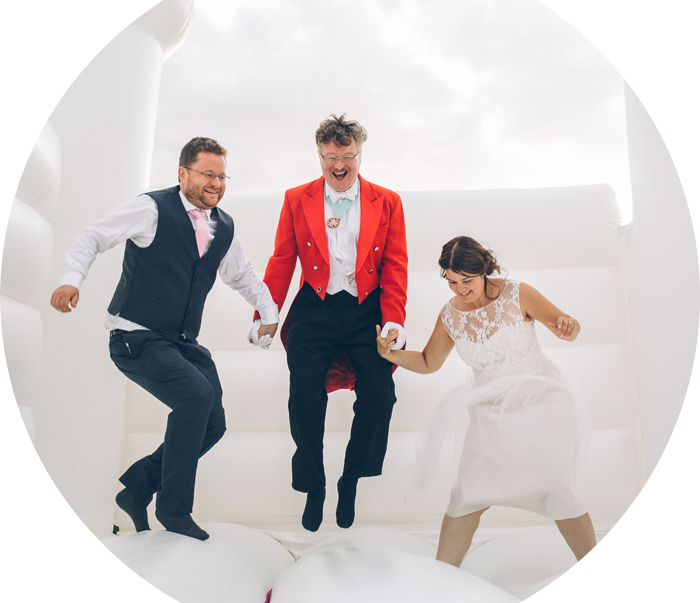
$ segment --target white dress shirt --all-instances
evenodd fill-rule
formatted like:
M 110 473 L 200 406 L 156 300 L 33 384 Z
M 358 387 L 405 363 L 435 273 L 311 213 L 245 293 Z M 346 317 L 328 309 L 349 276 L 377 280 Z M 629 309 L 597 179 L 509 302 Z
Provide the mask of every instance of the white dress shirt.
M 328 203 L 324 200 L 324 215 L 326 222 L 326 233 L 329 253 L 330 275 L 326 293 L 332 295 L 343 289 L 357 298 L 358 292 L 355 277 L 355 271 L 357 256 L 357 246 L 359 237 L 361 213 L 360 206 L 360 185 L 359 177 L 346 193 L 356 198 L 340 219 L 340 223 L 337 228 L 328 228 L 328 219 L 336 217 Z M 327 183 L 324 183 L 324 195 L 329 196 L 327 192 L 329 188 Z
M 355 270 L 357 258 L 357 248 L 361 221 L 360 184 L 359 177 L 353 186 L 346 192 L 355 199 L 350 207 L 340 219 L 339 225 L 335 228 L 329 228 L 328 219 L 336 217 L 328 203 L 324 200 L 324 215 L 326 222 L 326 231 L 329 253 L 330 275 L 326 293 L 332 295 L 343 289 L 357 298 L 358 292 L 355 277 Z M 391 328 L 395 328 L 400 332 L 391 349 L 401 349 L 406 341 L 406 332 L 402 325 L 388 321 L 382 328 L 381 336 L 385 338 Z M 324 183 L 324 195 L 332 200 L 336 197 L 336 202 L 340 201 L 337 197 L 337 192 L 332 196 L 328 194 L 329 188 L 327 183 Z
M 98 253 L 102 253 L 128 239 L 141 248 L 147 248 L 155 238 L 158 221 L 158 210 L 155 201 L 147 195 L 142 195 L 125 203 L 81 231 L 66 254 L 63 273 L 59 281 L 59 286 L 70 285 L 79 289 Z M 231 244 L 218 269 L 222 281 L 234 290 L 239 292 L 250 305 L 260 313 L 263 326 L 279 322 L 278 309 L 267 287 L 253 271 L 253 267 L 245 255 L 235 233 Z M 146 328 L 107 312 L 103 324 L 108 329 L 137 330 Z M 209 235 L 205 251 L 209 249 L 217 231 L 218 220 L 212 219 L 211 210 L 205 210 L 205 221 L 209 229 Z M 198 209 L 188 201 L 180 190 L 180 198 L 186 211 Z M 196 218 L 188 213 L 195 231 Z

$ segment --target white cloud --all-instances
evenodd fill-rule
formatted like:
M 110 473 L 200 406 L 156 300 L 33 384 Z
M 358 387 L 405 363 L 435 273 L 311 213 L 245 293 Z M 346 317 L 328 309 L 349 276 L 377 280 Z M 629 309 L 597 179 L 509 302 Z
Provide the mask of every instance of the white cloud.
M 283 190 L 320 175 L 313 140 L 314 128 L 330 113 L 346 112 L 367 127 L 369 134 L 363 161 L 363 175 L 395 190 L 465 189 L 550 186 L 604 182 L 614 186 L 629 220 L 629 198 L 622 79 L 595 48 L 563 21 L 534 0 L 476 0 L 453 2 L 447 0 L 279 1 L 259 3 L 200 0 L 197 19 L 186 42 L 164 66 L 152 178 L 153 187 L 172 183 L 180 147 L 193 135 L 213 136 L 228 148 L 233 191 Z

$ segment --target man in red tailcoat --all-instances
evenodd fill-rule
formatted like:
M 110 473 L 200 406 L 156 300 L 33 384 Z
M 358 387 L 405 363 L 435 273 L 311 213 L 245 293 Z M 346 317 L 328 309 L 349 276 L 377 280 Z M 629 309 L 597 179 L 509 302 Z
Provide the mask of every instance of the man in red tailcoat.
M 355 389 L 354 417 L 342 475 L 338 483 L 337 525 L 347 529 L 354 521 L 354 504 L 358 478 L 381 475 L 395 395 L 391 364 L 379 356 L 376 347 L 376 325 L 381 325 L 384 336 L 392 327 L 400 332 L 394 347 L 401 348 L 405 342 L 404 328 L 407 281 L 407 254 L 403 209 L 399 195 L 359 177 L 362 149 L 368 133 L 358 122 L 333 115 L 321 123 L 315 135 L 323 177 L 286 192 L 276 235 L 274 252 L 267 265 L 264 280 L 280 310 L 284 303 L 298 257 L 302 268 L 301 286 L 290 308 L 280 336 L 286 348 L 290 379 L 289 411 L 291 432 L 297 448 L 292 460 L 292 488 L 308 495 L 301 523 L 307 530 L 316 531 L 322 522 L 326 482 L 323 464 L 323 437 L 328 392 L 342 388 Z M 251 330 L 251 338 L 256 340 L 257 329 Z

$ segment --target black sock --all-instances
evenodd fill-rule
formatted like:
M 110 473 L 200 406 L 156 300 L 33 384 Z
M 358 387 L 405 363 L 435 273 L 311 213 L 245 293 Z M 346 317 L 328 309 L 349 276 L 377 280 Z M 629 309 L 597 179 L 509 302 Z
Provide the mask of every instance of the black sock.
M 305 508 L 302 517 L 302 525 L 306 530 L 314 532 L 318 530 L 323 520 L 323 507 L 327 490 L 323 488 L 307 493 L 307 499 Z
M 209 534 L 203 530 L 195 523 L 190 514 L 178 516 L 172 516 L 162 513 L 156 507 L 156 517 L 161 524 L 169 531 L 200 540 L 205 540 L 209 538 Z
M 116 503 L 121 509 L 127 513 L 133 522 L 137 533 L 146 530 L 150 530 L 148 520 L 147 507 L 138 501 L 128 489 L 125 488 L 117 494 L 115 499 Z
M 336 516 L 337 525 L 342 528 L 348 528 L 352 526 L 355 516 L 355 510 L 354 508 L 358 479 L 344 476 L 341 476 L 338 482 L 338 493 L 339 495 Z

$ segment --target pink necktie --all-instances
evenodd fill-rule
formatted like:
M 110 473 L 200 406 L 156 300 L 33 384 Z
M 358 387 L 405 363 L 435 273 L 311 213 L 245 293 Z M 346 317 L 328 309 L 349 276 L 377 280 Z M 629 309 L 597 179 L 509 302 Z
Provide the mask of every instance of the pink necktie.
M 203 256 L 206 246 L 209 234 L 209 229 L 205 222 L 204 218 L 206 211 L 195 209 L 188 212 L 196 218 L 196 227 L 195 234 L 200 258 Z

